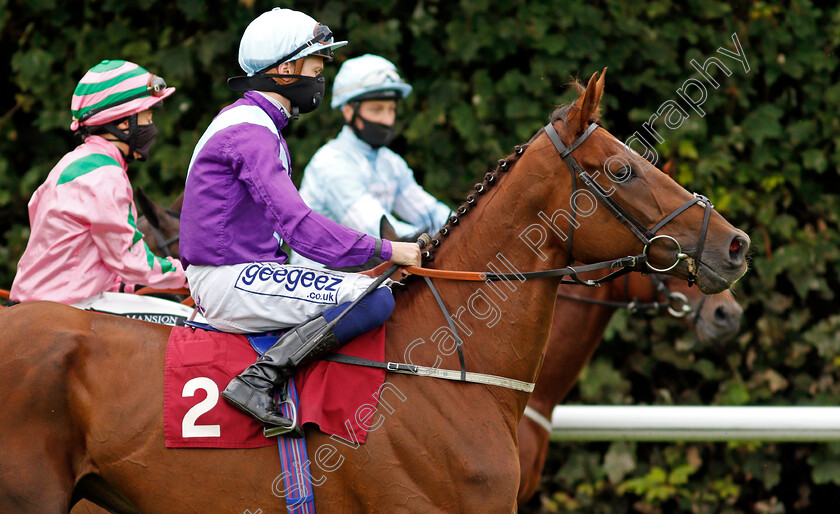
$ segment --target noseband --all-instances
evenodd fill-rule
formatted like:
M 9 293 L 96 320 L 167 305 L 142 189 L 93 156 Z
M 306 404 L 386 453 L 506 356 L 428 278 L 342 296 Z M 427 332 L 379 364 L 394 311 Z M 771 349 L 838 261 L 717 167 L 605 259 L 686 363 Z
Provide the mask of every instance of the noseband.
M 599 126 L 595 123 L 590 124 L 586 131 L 567 148 L 551 122 L 544 127 L 545 132 L 570 170 L 572 183 L 572 197 L 577 190 L 577 178 L 580 178 L 586 188 L 623 224 L 643 243 L 643 255 L 647 257 L 649 249 L 657 239 L 671 239 L 677 246 L 676 259 L 672 265 L 666 268 L 656 268 L 645 258 L 645 263 L 650 270 L 657 272 L 667 272 L 676 267 L 682 259 L 688 259 L 689 285 L 695 281 L 708 227 L 712 205 L 706 197 L 695 193 L 693 198 L 675 210 L 649 229 L 609 196 L 587 171 L 582 168 L 572 154 Z M 671 235 L 655 235 L 663 226 L 694 204 L 699 204 L 705 208 L 704 217 L 693 259 L 687 254 L 682 252 L 681 244 Z M 569 264 L 573 263 L 572 245 L 576 210 L 572 207 L 572 220 L 570 227 L 568 242 L 568 252 Z M 576 276 L 572 275 L 573 280 L 582 285 L 591 285 L 584 281 L 578 280 Z

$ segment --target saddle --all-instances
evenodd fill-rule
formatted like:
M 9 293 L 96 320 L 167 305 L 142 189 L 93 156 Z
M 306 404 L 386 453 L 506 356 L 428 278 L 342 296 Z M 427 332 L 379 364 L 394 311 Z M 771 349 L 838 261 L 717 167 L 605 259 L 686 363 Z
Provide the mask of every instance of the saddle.
M 282 337 L 286 330 L 277 330 L 255 333 L 243 334 L 253 349 L 260 355 L 261 355 L 276 342 L 278 338 Z M 184 326 L 208 331 L 225 333 L 212 327 L 209 323 L 198 321 L 192 321 L 188 320 L 184 322 Z

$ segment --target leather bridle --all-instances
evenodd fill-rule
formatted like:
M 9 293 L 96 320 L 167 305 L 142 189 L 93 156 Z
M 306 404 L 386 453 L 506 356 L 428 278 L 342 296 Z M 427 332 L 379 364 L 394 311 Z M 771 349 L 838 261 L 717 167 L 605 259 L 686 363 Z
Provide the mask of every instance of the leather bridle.
M 645 263 L 651 271 L 664 272 L 672 270 L 684 259 L 690 259 L 688 284 L 695 282 L 697 270 L 705 241 L 711 212 L 713 206 L 706 196 L 695 193 L 693 198 L 673 211 L 650 229 L 640 222 L 618 203 L 609 196 L 587 171 L 582 168 L 572 154 L 600 125 L 593 122 L 586 131 L 568 147 L 563 142 L 553 124 L 549 123 L 543 129 L 570 170 L 572 183 L 572 198 L 577 191 L 577 179 L 579 178 L 584 185 L 596 198 L 606 208 L 643 243 L 643 255 L 647 257 L 650 246 L 658 239 L 671 239 L 677 246 L 677 254 L 674 263 L 666 268 L 656 268 L 645 258 Z M 705 210 L 697 245 L 693 258 L 683 252 L 680 244 L 674 237 L 667 235 L 655 235 L 661 228 L 694 204 L 700 204 Z M 568 240 L 568 253 L 569 263 L 573 264 L 573 233 L 576 211 L 573 207 Z M 574 281 L 582 285 L 593 285 L 588 281 L 577 280 L 576 275 L 570 275 Z
M 658 315 L 666 312 L 676 318 L 682 318 L 694 311 L 687 298 L 683 293 L 668 288 L 665 278 L 659 275 L 648 276 L 655 285 L 658 294 L 662 294 L 665 301 L 640 302 L 637 298 L 629 296 L 629 276 L 625 275 L 624 290 L 624 301 L 600 300 L 557 292 L 558 297 L 584 303 L 619 309 L 626 309 L 632 314 L 647 314 Z M 705 294 L 697 310 L 701 309 L 706 298 Z M 697 315 L 691 317 L 694 325 L 697 321 Z
M 164 253 L 164 257 L 174 257 L 168 246 L 175 243 L 177 243 L 180 239 L 179 233 L 169 239 L 165 239 L 159 229 L 155 225 L 150 222 L 149 225 L 155 241 L 159 249 Z M 178 212 L 167 209 L 167 213 L 172 216 L 180 219 L 180 213 Z

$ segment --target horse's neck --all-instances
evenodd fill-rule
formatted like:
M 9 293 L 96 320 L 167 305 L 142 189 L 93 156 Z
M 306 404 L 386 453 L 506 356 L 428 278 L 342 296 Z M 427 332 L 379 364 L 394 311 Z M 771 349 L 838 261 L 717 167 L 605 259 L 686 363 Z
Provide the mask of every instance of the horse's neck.
M 609 321 L 615 312 L 615 308 L 587 303 L 558 297 L 555 309 L 555 315 L 547 348 L 537 384 L 528 404 L 546 417 L 550 417 L 553 407 L 562 402 L 576 382 L 581 372 L 588 362 L 601 341 Z M 611 300 L 614 296 L 607 286 L 595 289 L 583 289 L 577 286 L 561 286 L 561 291 L 597 300 Z
M 558 283 L 558 279 L 532 279 L 522 282 L 518 281 L 489 283 L 440 280 L 434 281 L 451 315 L 459 321 L 456 325 L 462 340 L 467 371 L 491 374 L 531 382 L 535 382 L 547 341 Z M 480 271 L 493 267 L 502 272 L 539 270 L 565 266 L 566 256 L 553 244 L 555 251 L 548 250 L 549 259 L 545 262 L 518 237 L 530 224 L 538 221 L 537 214 L 543 207 L 533 193 L 525 195 L 512 175 L 507 177 L 480 198 L 478 203 L 459 223 L 438 249 L 432 266 L 438 269 Z M 407 316 L 401 326 L 410 321 L 417 332 L 410 335 L 407 344 L 422 338 L 425 344 L 414 345 L 410 359 L 416 364 L 431 365 L 438 361 L 441 368 L 459 369 L 457 354 L 440 351 L 447 347 L 452 348 L 443 335 L 448 329 L 446 321 L 426 285 L 419 280 L 407 287 L 407 306 L 398 301 L 398 317 Z M 492 391 L 504 409 L 518 417 L 527 402 L 527 395 L 493 386 Z M 534 179 L 523 169 L 512 169 L 509 175 L 522 174 L 521 180 Z M 544 187 L 543 195 L 549 195 L 548 187 Z
M 555 405 L 563 401 L 576 382 L 581 372 L 599 345 L 611 318 L 617 308 L 578 301 L 573 299 L 558 297 L 554 321 L 539 380 L 529 402 L 531 407 L 548 416 Z M 634 300 L 644 303 L 656 301 L 656 291 L 647 277 L 626 277 L 609 282 L 598 288 L 588 288 L 580 286 L 561 286 L 559 293 L 600 301 L 627 302 Z M 606 272 L 597 275 L 605 276 Z

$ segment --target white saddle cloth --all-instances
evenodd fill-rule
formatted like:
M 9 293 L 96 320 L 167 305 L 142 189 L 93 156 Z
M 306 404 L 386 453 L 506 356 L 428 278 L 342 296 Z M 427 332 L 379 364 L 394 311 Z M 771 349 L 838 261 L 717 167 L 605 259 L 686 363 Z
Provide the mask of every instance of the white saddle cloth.
M 72 304 L 75 308 L 113 314 L 155 323 L 173 326 L 182 325 L 188 320 L 206 323 L 204 317 L 194 308 L 172 301 L 150 296 L 113 292 L 103 292 Z

